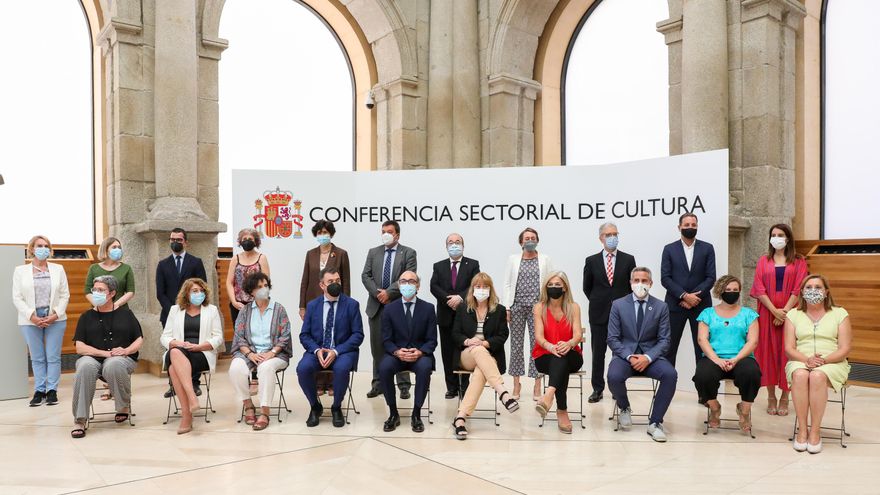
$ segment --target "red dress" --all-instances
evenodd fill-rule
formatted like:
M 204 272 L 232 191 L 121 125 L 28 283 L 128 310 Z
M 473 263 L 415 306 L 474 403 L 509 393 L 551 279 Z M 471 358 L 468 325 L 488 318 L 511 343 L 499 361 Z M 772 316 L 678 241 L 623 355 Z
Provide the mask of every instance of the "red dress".
M 759 300 L 757 304 L 759 316 L 759 341 L 754 353 L 762 373 L 761 386 L 779 386 L 784 392 L 789 390 L 788 384 L 785 373 L 785 365 L 787 360 L 784 349 L 783 325 L 775 326 L 773 322 L 774 316 Z M 776 290 L 776 283 L 775 264 L 772 257 L 762 256 L 758 261 L 750 294 L 756 301 L 761 294 L 768 296 L 772 304 L 778 308 L 784 307 L 790 296 L 798 294 L 801 282 L 808 274 L 807 265 L 805 259 L 801 257 L 796 258 L 794 262 L 786 264 L 781 292 Z
M 555 344 L 560 341 L 566 341 L 571 340 L 573 335 L 572 326 L 567 320 L 565 316 L 559 321 L 555 320 L 548 305 L 546 309 L 546 314 L 544 324 L 544 336 L 546 341 Z M 533 360 L 545 355 L 551 353 L 536 342 L 532 352 Z M 573 349 L 579 353 L 583 353 L 580 344 Z

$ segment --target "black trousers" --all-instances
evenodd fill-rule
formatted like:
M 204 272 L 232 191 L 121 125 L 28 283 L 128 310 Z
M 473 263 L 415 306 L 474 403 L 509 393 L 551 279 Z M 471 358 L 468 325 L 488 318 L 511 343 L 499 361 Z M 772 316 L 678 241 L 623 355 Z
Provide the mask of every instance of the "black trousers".
M 604 391 L 605 387 L 605 359 L 607 348 L 607 323 L 599 325 L 590 323 L 590 328 L 592 359 L 591 382 L 593 391 L 600 392 Z
M 439 336 L 441 351 L 441 355 L 447 392 L 451 392 L 456 394 L 463 393 L 469 384 L 469 376 L 465 375 L 462 378 L 462 386 L 464 387 L 460 392 L 458 378 L 454 373 L 454 354 L 461 351 L 455 347 L 451 334 L 453 325 L 451 322 L 448 326 L 444 325 L 439 327 Z
M 569 382 L 569 375 L 574 372 L 579 371 L 583 364 L 583 358 L 580 353 L 573 349 L 565 355 L 560 357 L 548 354 L 535 359 L 535 366 L 540 373 L 548 375 L 548 385 L 556 388 L 555 395 L 558 410 L 567 410 L 567 390 Z
M 690 322 L 691 338 L 695 355 L 695 362 L 698 362 L 702 356 L 702 352 L 697 341 L 698 331 L 698 324 L 696 319 L 705 307 L 700 307 L 676 312 L 670 311 L 669 317 L 671 336 L 670 347 L 666 356 L 667 359 L 674 367 L 679 346 L 683 336 L 684 327 L 687 322 Z
M 748 357 L 738 362 L 732 370 L 725 372 L 707 357 L 702 357 L 697 363 L 695 374 L 693 378 L 698 395 L 702 401 L 713 400 L 717 398 L 719 385 L 722 379 L 733 379 L 735 385 L 739 391 L 742 401 L 747 402 L 754 402 L 760 388 L 761 378 L 761 373 L 758 363 L 754 358 Z

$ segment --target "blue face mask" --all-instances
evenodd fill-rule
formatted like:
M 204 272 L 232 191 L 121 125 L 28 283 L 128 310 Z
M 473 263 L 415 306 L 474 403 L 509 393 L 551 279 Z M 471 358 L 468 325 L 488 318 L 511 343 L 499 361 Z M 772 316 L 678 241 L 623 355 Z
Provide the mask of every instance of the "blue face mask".
M 456 258 L 462 255 L 463 251 L 462 245 L 458 244 L 452 244 L 447 247 L 448 252 L 451 257 Z
M 401 293 L 404 298 L 409 299 L 416 295 L 417 289 L 415 285 L 409 284 L 401 284 L 399 287 Z
M 107 294 L 103 292 L 96 292 L 92 291 L 92 299 L 95 306 L 98 307 L 103 306 L 107 301 Z
M 195 306 L 200 306 L 205 301 L 206 296 L 204 292 L 190 292 L 189 297 L 190 303 Z
M 42 261 L 48 259 L 50 254 L 50 249 L 47 247 L 38 247 L 34 249 L 34 255 L 37 259 Z
M 110 259 L 114 261 L 118 261 L 122 258 L 123 254 L 123 250 L 120 248 L 113 248 L 111 249 L 110 249 L 108 254 L 109 254 Z
M 617 248 L 619 241 L 619 237 L 617 236 L 606 236 L 605 239 L 605 247 L 610 250 L 613 250 Z
M 322 234 L 317 236 L 316 235 L 316 240 L 320 246 L 324 246 L 330 244 L 331 240 L 331 236 L 326 234 Z

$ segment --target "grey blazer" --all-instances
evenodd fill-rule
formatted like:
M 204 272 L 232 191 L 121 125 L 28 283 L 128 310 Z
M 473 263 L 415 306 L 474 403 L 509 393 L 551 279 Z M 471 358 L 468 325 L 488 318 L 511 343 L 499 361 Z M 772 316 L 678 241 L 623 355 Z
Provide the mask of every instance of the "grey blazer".
M 670 342 L 669 310 L 666 303 L 652 296 L 648 297 L 645 310 L 645 318 L 640 334 L 636 328 L 636 314 L 632 293 L 613 301 L 609 317 L 607 340 L 608 346 L 612 351 L 615 358 L 626 360 L 627 356 L 636 353 L 637 347 L 641 347 L 643 353 L 649 356 L 652 362 L 665 358 Z
M 369 250 L 362 274 L 362 282 L 369 295 L 369 299 L 366 306 L 366 315 L 371 318 L 377 314 L 382 305 L 377 298 L 377 293 L 381 288 L 386 246 L 380 245 Z M 416 250 L 398 243 L 391 272 L 391 283 L 387 290 L 391 302 L 401 297 L 397 281 L 402 273 L 406 271 L 417 272 L 417 255 Z

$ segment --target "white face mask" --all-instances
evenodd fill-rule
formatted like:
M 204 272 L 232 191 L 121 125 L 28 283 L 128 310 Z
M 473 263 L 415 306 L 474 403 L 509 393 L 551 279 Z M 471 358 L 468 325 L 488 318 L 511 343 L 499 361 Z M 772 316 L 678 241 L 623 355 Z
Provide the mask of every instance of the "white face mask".
M 270 291 L 268 287 L 262 287 L 258 289 L 257 289 L 254 294 L 254 298 L 258 300 L 268 300 L 270 295 Z
M 381 236 L 381 240 L 383 244 L 383 245 L 387 246 L 391 245 L 394 241 L 394 237 L 392 234 L 388 233 L 382 233 Z
M 647 285 L 642 283 L 634 283 L 636 284 L 631 284 L 631 288 L 634 294 L 640 299 L 644 299 L 648 294 L 651 287 Z
M 784 237 L 771 237 L 769 242 L 773 247 L 775 249 L 780 249 L 784 248 L 787 244 L 787 239 Z
M 484 301 L 488 299 L 490 295 L 490 289 L 486 288 L 475 288 L 473 294 L 476 300 L 480 302 Z

